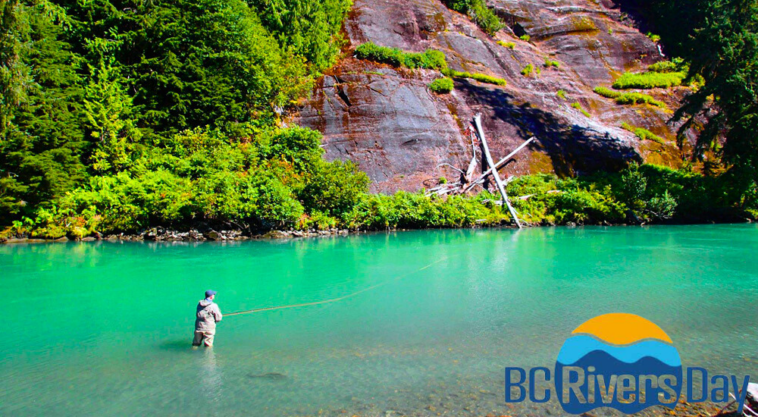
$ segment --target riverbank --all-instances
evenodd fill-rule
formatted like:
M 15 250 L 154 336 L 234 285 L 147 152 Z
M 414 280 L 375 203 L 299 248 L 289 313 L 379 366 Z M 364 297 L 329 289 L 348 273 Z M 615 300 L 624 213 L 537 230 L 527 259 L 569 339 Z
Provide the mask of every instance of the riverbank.
M 168 217 L 159 206 L 134 202 L 126 204 L 124 199 L 108 199 L 105 206 L 86 205 L 86 209 L 66 205 L 38 211 L 35 217 L 26 217 L 0 232 L 0 239 L 11 243 L 21 241 L 94 240 L 217 241 L 265 238 L 296 238 L 348 234 L 352 232 L 402 230 L 502 227 L 515 226 L 510 213 L 500 205 L 500 196 L 487 191 L 466 195 L 439 195 L 423 190 L 415 193 L 401 191 L 391 195 L 359 193 L 336 206 L 315 205 L 307 212 L 299 211 L 287 221 L 238 213 L 231 217 L 207 217 L 180 210 Z M 755 221 L 758 214 L 758 202 L 747 195 L 739 198 L 730 195 L 730 189 L 723 179 L 653 165 L 633 166 L 618 173 L 600 173 L 574 178 L 561 178 L 548 174 L 527 175 L 509 182 L 507 191 L 523 225 L 531 226 L 682 224 L 736 223 Z M 287 209 L 288 205 L 278 202 L 265 208 L 266 212 L 276 213 Z M 264 209 L 259 207 L 250 213 Z
M 516 229 L 512 223 L 492 226 L 478 226 L 451 228 L 433 228 L 370 230 L 330 229 L 322 230 L 313 229 L 309 230 L 276 230 L 254 233 L 238 229 L 224 230 L 206 229 L 202 231 L 197 229 L 192 229 L 185 231 L 167 229 L 160 227 L 142 231 L 138 233 L 101 234 L 97 233 L 81 238 L 64 236 L 56 239 L 50 239 L 22 236 L 0 237 L 0 244 L 64 243 L 69 242 L 121 241 L 130 242 L 228 242 L 258 240 L 278 240 L 335 237 L 372 233 L 402 232 L 426 230 L 499 229 Z M 564 224 L 533 224 L 522 222 L 522 226 L 526 228 L 557 227 L 566 227 L 571 228 L 587 226 L 632 227 L 676 225 L 738 224 L 753 223 L 755 219 L 745 217 L 742 221 L 716 221 L 697 223 L 681 223 L 669 222 L 664 224 L 656 223 L 578 224 L 570 221 Z

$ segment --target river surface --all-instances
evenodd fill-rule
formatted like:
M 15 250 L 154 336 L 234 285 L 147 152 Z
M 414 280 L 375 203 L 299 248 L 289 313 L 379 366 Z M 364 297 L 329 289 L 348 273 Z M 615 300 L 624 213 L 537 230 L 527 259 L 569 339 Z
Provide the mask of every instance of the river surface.
M 614 312 L 636 313 L 656 323 L 672 338 L 685 366 L 702 366 L 713 372 L 758 376 L 758 228 L 754 225 L 721 225 L 717 226 L 544 228 L 524 230 L 453 230 L 361 235 L 339 238 L 231 243 L 73 243 L 0 246 L 0 288 L 4 328 L 0 351 L 0 415 L 99 416 L 152 415 L 239 415 L 262 416 L 335 414 L 386 415 L 557 414 L 534 405 L 507 406 L 503 401 L 505 366 L 554 366 L 559 349 L 574 328 L 594 316 Z M 218 290 L 217 301 L 223 312 L 337 299 L 329 303 L 225 318 L 219 325 L 214 349 L 191 349 L 195 305 L 206 289 Z

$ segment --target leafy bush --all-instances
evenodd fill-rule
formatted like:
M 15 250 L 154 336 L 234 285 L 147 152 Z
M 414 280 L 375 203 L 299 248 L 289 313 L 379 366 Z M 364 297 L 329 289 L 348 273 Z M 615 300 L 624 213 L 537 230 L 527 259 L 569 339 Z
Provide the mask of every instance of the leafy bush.
M 454 83 L 452 79 L 448 78 L 441 78 L 435 80 L 428 86 L 430 90 L 436 93 L 441 94 L 448 94 L 453 91 L 454 87 Z
M 429 49 L 422 53 L 405 52 L 397 48 L 382 47 L 370 42 L 360 45 L 355 52 L 355 56 L 360 59 L 370 60 L 375 62 L 384 63 L 398 67 L 434 69 L 442 70 L 447 68 L 445 55 L 439 51 Z
M 567 100 L 567 95 L 566 91 L 562 90 L 558 90 L 556 94 L 556 96 L 563 100 Z
M 441 71 L 443 74 L 449 77 L 456 78 L 460 78 L 471 79 L 485 83 L 503 86 L 507 86 L 507 81 L 501 78 L 496 77 L 478 73 L 461 72 L 449 69 Z
M 559 68 L 560 68 L 560 62 L 551 60 L 549 58 L 545 58 L 545 61 L 544 66 L 548 68 L 552 67 Z
M 472 18 L 477 25 L 490 35 L 494 35 L 505 26 L 496 15 L 493 10 L 488 7 L 485 0 L 444 0 L 444 3 L 450 8 L 454 10 L 467 15 Z
M 644 140 L 650 140 L 661 144 L 665 143 L 665 140 L 659 136 L 656 135 L 650 131 L 646 129 L 632 126 L 625 122 L 622 124 L 622 128 L 635 134 L 639 139 Z
M 498 41 L 497 43 L 502 46 L 509 49 L 514 50 L 516 46 L 517 45 L 513 42 Z
M 530 42 L 531 38 L 531 36 L 529 35 L 522 35 L 519 39 L 525 42 Z
M 659 72 L 631 73 L 627 72 L 614 82 L 613 88 L 618 89 L 628 89 L 635 88 L 640 89 L 667 88 L 681 85 L 687 74 L 679 72 Z
M 533 64 L 528 64 L 521 72 L 522 75 L 527 77 L 531 76 L 534 72 L 535 68 Z

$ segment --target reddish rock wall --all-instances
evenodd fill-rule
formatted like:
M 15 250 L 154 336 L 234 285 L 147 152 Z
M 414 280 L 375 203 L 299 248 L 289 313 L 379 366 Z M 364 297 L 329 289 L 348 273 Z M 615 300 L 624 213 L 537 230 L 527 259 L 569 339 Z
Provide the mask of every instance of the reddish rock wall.
M 427 84 L 440 76 L 438 71 L 398 69 L 348 57 L 321 79 L 311 98 L 293 118 L 293 122 L 323 131 L 327 159 L 351 159 L 370 175 L 374 192 L 392 192 L 399 189 L 412 190 L 435 185 L 440 177 L 457 178 L 457 174 L 445 165 L 466 166 L 472 152 L 464 130 L 473 115 L 482 111 L 494 156 L 503 156 L 534 134 L 539 141 L 504 170 L 509 175 L 551 171 L 564 175 L 623 166 L 629 160 L 650 159 L 658 163 L 678 164 L 678 153 L 673 143 L 675 127 L 665 125 L 672 111 L 640 106 L 620 106 L 591 92 L 598 85 L 608 86 L 625 70 L 642 70 L 649 64 L 661 59 L 657 45 L 637 30 L 610 1 L 564 0 L 494 0 L 489 3 L 510 26 L 493 38 L 485 34 L 467 17 L 448 10 L 440 0 L 357 0 L 345 28 L 353 47 L 365 42 L 419 52 L 430 47 L 444 52 L 452 69 L 483 73 L 508 79 L 507 88 L 458 79 L 454 93 L 442 97 L 428 91 Z M 634 135 L 620 128 L 622 122 L 647 128 L 672 142 L 667 144 L 641 143 Z M 661 91 L 650 93 L 674 108 L 681 91 Z M 529 63 L 542 68 L 540 76 L 524 77 L 520 72 Z M 543 68 L 546 57 L 561 62 L 561 68 Z M 590 119 L 570 105 L 578 101 L 591 113 Z M 497 44 L 497 40 L 517 43 L 514 51 Z M 532 43 L 520 41 L 514 34 L 530 34 Z M 566 90 L 568 101 L 555 96 L 558 90 Z

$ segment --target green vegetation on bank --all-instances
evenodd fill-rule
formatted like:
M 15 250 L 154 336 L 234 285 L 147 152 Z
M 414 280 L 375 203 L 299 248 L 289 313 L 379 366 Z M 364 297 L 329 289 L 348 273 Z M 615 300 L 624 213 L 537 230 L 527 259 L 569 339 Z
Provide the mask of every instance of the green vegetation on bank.
M 648 140 L 656 142 L 661 144 L 665 143 L 665 140 L 659 136 L 646 129 L 632 126 L 625 122 L 620 126 L 624 129 L 635 134 L 639 139 L 644 140 Z
M 449 77 L 455 78 L 472 79 L 484 83 L 497 85 L 502 86 L 506 86 L 507 82 L 505 79 L 478 73 L 463 72 L 457 71 L 451 69 L 447 69 L 442 71 L 443 74 Z
M 679 72 L 658 72 L 630 73 L 625 73 L 613 83 L 613 88 L 618 89 L 640 89 L 667 88 L 681 85 L 687 74 Z
M 758 186 L 758 129 L 758 101 L 755 96 L 758 89 L 758 0 L 668 0 L 662 1 L 642 0 L 637 2 L 651 25 L 660 35 L 669 55 L 682 57 L 689 65 L 689 77 L 699 77 L 700 88 L 685 96 L 683 106 L 674 114 L 674 121 L 683 121 L 678 132 L 678 142 L 685 142 L 684 135 L 693 128 L 698 132 L 697 142 L 687 155 L 692 161 L 720 167 L 730 173 L 733 186 L 746 196 L 755 193 Z
M 261 137 L 254 150 L 225 145 L 216 132 L 197 131 L 181 135 L 170 151 L 155 158 L 153 164 L 168 157 L 185 158 L 190 155 L 212 157 L 227 153 L 225 162 L 209 169 L 215 173 L 203 179 L 193 180 L 189 172 L 179 170 L 137 173 L 96 180 L 49 209 L 38 211 L 36 217 L 17 222 L 15 231 L 38 237 L 84 236 L 96 231 L 102 233 L 133 231 L 156 226 L 187 228 L 197 224 L 196 216 L 226 220 L 231 227 L 259 227 L 249 221 L 265 221 L 279 228 L 312 229 L 348 228 L 355 230 L 383 230 L 395 228 L 443 228 L 504 225 L 512 223 L 508 211 L 498 204 L 500 196 L 486 191 L 473 196 L 428 197 L 422 193 L 399 192 L 393 195 L 369 194 L 365 192 L 367 181 L 351 164 L 329 164 L 322 161 L 314 141 L 319 134 L 303 130 L 298 132 L 278 131 Z M 560 179 L 550 174 L 526 175 L 508 184 L 508 192 L 521 219 L 532 225 L 576 224 L 611 224 L 645 222 L 733 220 L 757 215 L 758 199 L 755 195 L 735 207 L 727 180 L 652 165 L 632 166 L 618 173 L 599 173 L 584 177 Z M 317 174 L 309 179 L 283 184 L 276 172 L 266 175 L 244 175 L 256 170 L 271 171 L 286 169 L 315 170 Z M 305 145 L 310 158 L 294 160 L 294 164 L 285 163 L 287 156 L 279 154 L 292 141 Z M 232 172 L 218 169 L 232 163 Z
M 355 54 L 357 58 L 376 62 L 385 63 L 398 67 L 404 67 L 414 69 L 418 68 L 435 69 L 439 70 L 444 76 L 452 78 L 458 78 L 471 79 L 485 83 L 503 86 L 507 86 L 507 81 L 500 78 L 478 73 L 462 72 L 453 70 L 448 67 L 445 56 L 442 52 L 434 50 L 428 50 L 423 53 L 416 53 L 408 52 L 395 48 L 381 47 L 369 42 L 361 45 L 357 48 Z M 434 88 L 442 85 L 438 84 Z
M 361 45 L 356 48 L 355 54 L 357 58 L 392 65 L 396 67 L 404 67 L 412 69 L 422 68 L 442 70 L 447 68 L 445 55 L 439 51 L 429 49 L 422 53 L 414 53 L 401 50 L 397 48 L 382 47 L 370 42 Z
M 483 30 L 490 35 L 494 35 L 505 26 L 497 16 L 493 10 L 488 7 L 485 0 L 442 0 L 448 8 L 467 15 Z
M 512 42 L 498 41 L 497 43 L 502 46 L 509 49 L 514 50 L 516 46 L 514 42 Z
M 112 228 L 132 228 L 157 222 L 180 222 L 190 217 L 198 221 L 247 217 L 263 222 L 292 218 L 315 197 L 297 194 L 297 186 L 343 170 L 360 183 L 366 175 L 355 173 L 351 165 L 296 164 L 311 151 L 281 150 L 275 139 L 289 134 L 276 128 L 283 108 L 308 94 L 319 71 L 332 65 L 343 41 L 339 31 L 352 3 L 345 0 L 281 0 L 273 10 L 269 1 L 212 0 L 130 3 L 15 0 L 0 4 L 2 19 L 0 46 L 2 65 L 0 115 L 0 226 L 32 219 L 41 226 L 48 219 L 75 216 L 71 224 L 104 222 Z M 314 133 L 295 128 L 293 143 L 312 141 Z M 233 194 L 239 192 L 255 203 L 236 203 Z M 270 170 L 257 169 L 271 163 Z
M 605 87 L 599 86 L 594 89 L 594 92 L 604 97 L 614 99 L 617 104 L 627 105 L 648 104 L 666 109 L 666 104 L 653 98 L 652 96 L 641 93 L 633 92 L 619 92 Z
M 532 75 L 534 73 L 535 69 L 534 65 L 530 63 L 522 69 L 521 74 L 526 77 L 528 77 Z
M 436 80 L 429 84 L 429 89 L 434 92 L 440 94 L 448 94 L 453 91 L 454 87 L 454 83 L 452 79 L 448 78 L 441 78 Z

